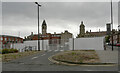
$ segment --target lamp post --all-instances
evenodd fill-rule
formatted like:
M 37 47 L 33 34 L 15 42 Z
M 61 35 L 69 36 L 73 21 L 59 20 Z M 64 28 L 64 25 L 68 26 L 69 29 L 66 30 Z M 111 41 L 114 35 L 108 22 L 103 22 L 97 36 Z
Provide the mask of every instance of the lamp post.
M 111 1 L 111 19 L 112 31 L 112 36 L 111 34 L 112 38 L 112 52 L 113 50 L 113 42 L 114 44 L 113 40 L 114 42 L 113 37 L 113 17 L 112 6 L 112 0 Z
M 39 30 L 39 7 L 41 7 L 40 3 L 39 5 L 38 2 L 35 2 L 36 5 L 37 3 L 38 9 L 38 51 L 40 51 L 40 46 L 39 37 L 40 39 Z

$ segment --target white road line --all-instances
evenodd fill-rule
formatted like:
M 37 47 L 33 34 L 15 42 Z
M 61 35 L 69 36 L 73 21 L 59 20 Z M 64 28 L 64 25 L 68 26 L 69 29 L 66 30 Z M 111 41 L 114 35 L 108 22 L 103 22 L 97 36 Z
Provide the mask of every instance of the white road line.
M 35 59 L 39 57 L 34 57 L 30 59 Z
M 40 55 L 43 56 L 47 54 L 42 54 L 44 55 Z
M 61 50 L 59 51 L 63 51 L 65 50 Z
M 23 64 L 25 63 L 21 63 L 19 64 Z
M 94 71 L 92 70 L 84 70 L 87 71 Z
M 56 53 L 58 50 L 55 50 Z

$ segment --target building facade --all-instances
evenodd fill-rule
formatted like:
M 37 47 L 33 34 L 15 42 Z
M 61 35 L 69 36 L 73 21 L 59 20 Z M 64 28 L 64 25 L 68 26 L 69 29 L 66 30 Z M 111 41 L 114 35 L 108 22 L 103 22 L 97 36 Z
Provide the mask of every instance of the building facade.
M 69 38 L 73 38 L 73 37 L 72 33 L 71 33 L 66 30 L 65 29 L 64 33 L 61 33 L 61 44 L 63 45 L 68 42 L 69 42 Z
M 2 46 L 0 46 L 2 49 L 7 48 L 8 49 L 12 48 L 13 44 L 16 43 L 23 43 L 23 38 L 22 38 L 15 36 L 4 35 L 0 35 L 0 45 Z
M 58 33 L 54 32 L 54 34 L 48 33 L 47 32 L 47 25 L 45 20 L 44 20 L 41 27 L 42 27 L 42 33 L 43 34 L 39 33 L 39 39 L 42 40 L 49 40 L 49 44 L 61 44 L 66 42 L 70 39 L 68 38 L 72 38 L 72 33 L 71 33 L 66 30 L 65 31 L 64 33 Z M 25 41 L 30 40 L 38 40 L 38 34 L 33 34 L 33 32 L 30 33 L 32 34 L 24 38 L 26 39 L 24 39 Z M 63 40 L 65 41 L 60 41 Z
M 85 25 L 83 24 L 83 20 L 81 23 L 79 32 L 80 32 L 77 36 L 76 38 L 89 37 L 95 37 L 106 36 L 106 34 L 107 36 L 106 31 L 100 31 L 100 30 L 99 28 L 99 32 L 91 32 L 91 29 L 89 33 L 87 30 L 85 34 Z M 110 30 L 109 29 L 109 31 L 110 31 Z
M 120 33 L 118 29 L 118 31 L 114 29 L 113 30 L 113 44 L 115 44 L 120 43 Z M 110 35 L 110 42 L 112 45 L 112 35 Z

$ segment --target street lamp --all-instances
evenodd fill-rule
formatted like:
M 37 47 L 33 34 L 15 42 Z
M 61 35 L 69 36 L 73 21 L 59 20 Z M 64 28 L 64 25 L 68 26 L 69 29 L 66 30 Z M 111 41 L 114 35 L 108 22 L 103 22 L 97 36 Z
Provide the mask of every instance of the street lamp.
M 112 0 L 111 1 L 111 22 L 112 28 L 112 32 L 111 37 L 112 35 L 112 52 L 113 50 L 113 45 L 114 43 L 113 40 L 114 42 L 113 37 L 113 17 L 112 6 Z
M 39 32 L 39 7 L 41 7 L 40 3 L 39 5 L 38 2 L 35 2 L 36 5 L 37 3 L 38 9 L 38 51 L 40 51 L 40 45 L 39 38 L 40 38 L 39 35 L 40 37 Z

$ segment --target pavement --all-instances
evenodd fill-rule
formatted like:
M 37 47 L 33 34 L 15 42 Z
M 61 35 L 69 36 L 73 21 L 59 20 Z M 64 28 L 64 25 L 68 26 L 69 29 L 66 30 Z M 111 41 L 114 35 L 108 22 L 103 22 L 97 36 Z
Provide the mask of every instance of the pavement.
M 99 57 L 101 61 L 101 63 L 114 63 L 118 64 L 118 49 L 119 47 L 114 46 L 113 48 L 114 50 L 112 52 L 112 46 L 108 46 L 107 44 L 106 49 L 107 50 L 96 50 L 96 52 Z
M 0 73 L 2 72 L 2 62 L 0 62 Z
M 107 51 L 101 50 L 96 50 L 96 52 L 100 59 L 101 63 L 114 63 L 118 64 L 118 51 L 114 51 L 106 50 Z
M 2 70 L 5 71 L 117 71 L 118 69 L 118 65 L 108 66 L 98 66 L 94 65 L 88 66 L 86 65 L 82 66 L 76 65 L 78 66 L 73 66 L 63 65 L 55 64 L 48 59 L 49 57 L 55 54 L 59 53 L 63 51 L 65 51 L 65 49 L 57 49 L 53 48 L 55 49 L 51 49 L 44 52 L 40 53 L 30 56 L 18 59 L 15 60 L 10 62 L 4 63 L 2 63 Z

